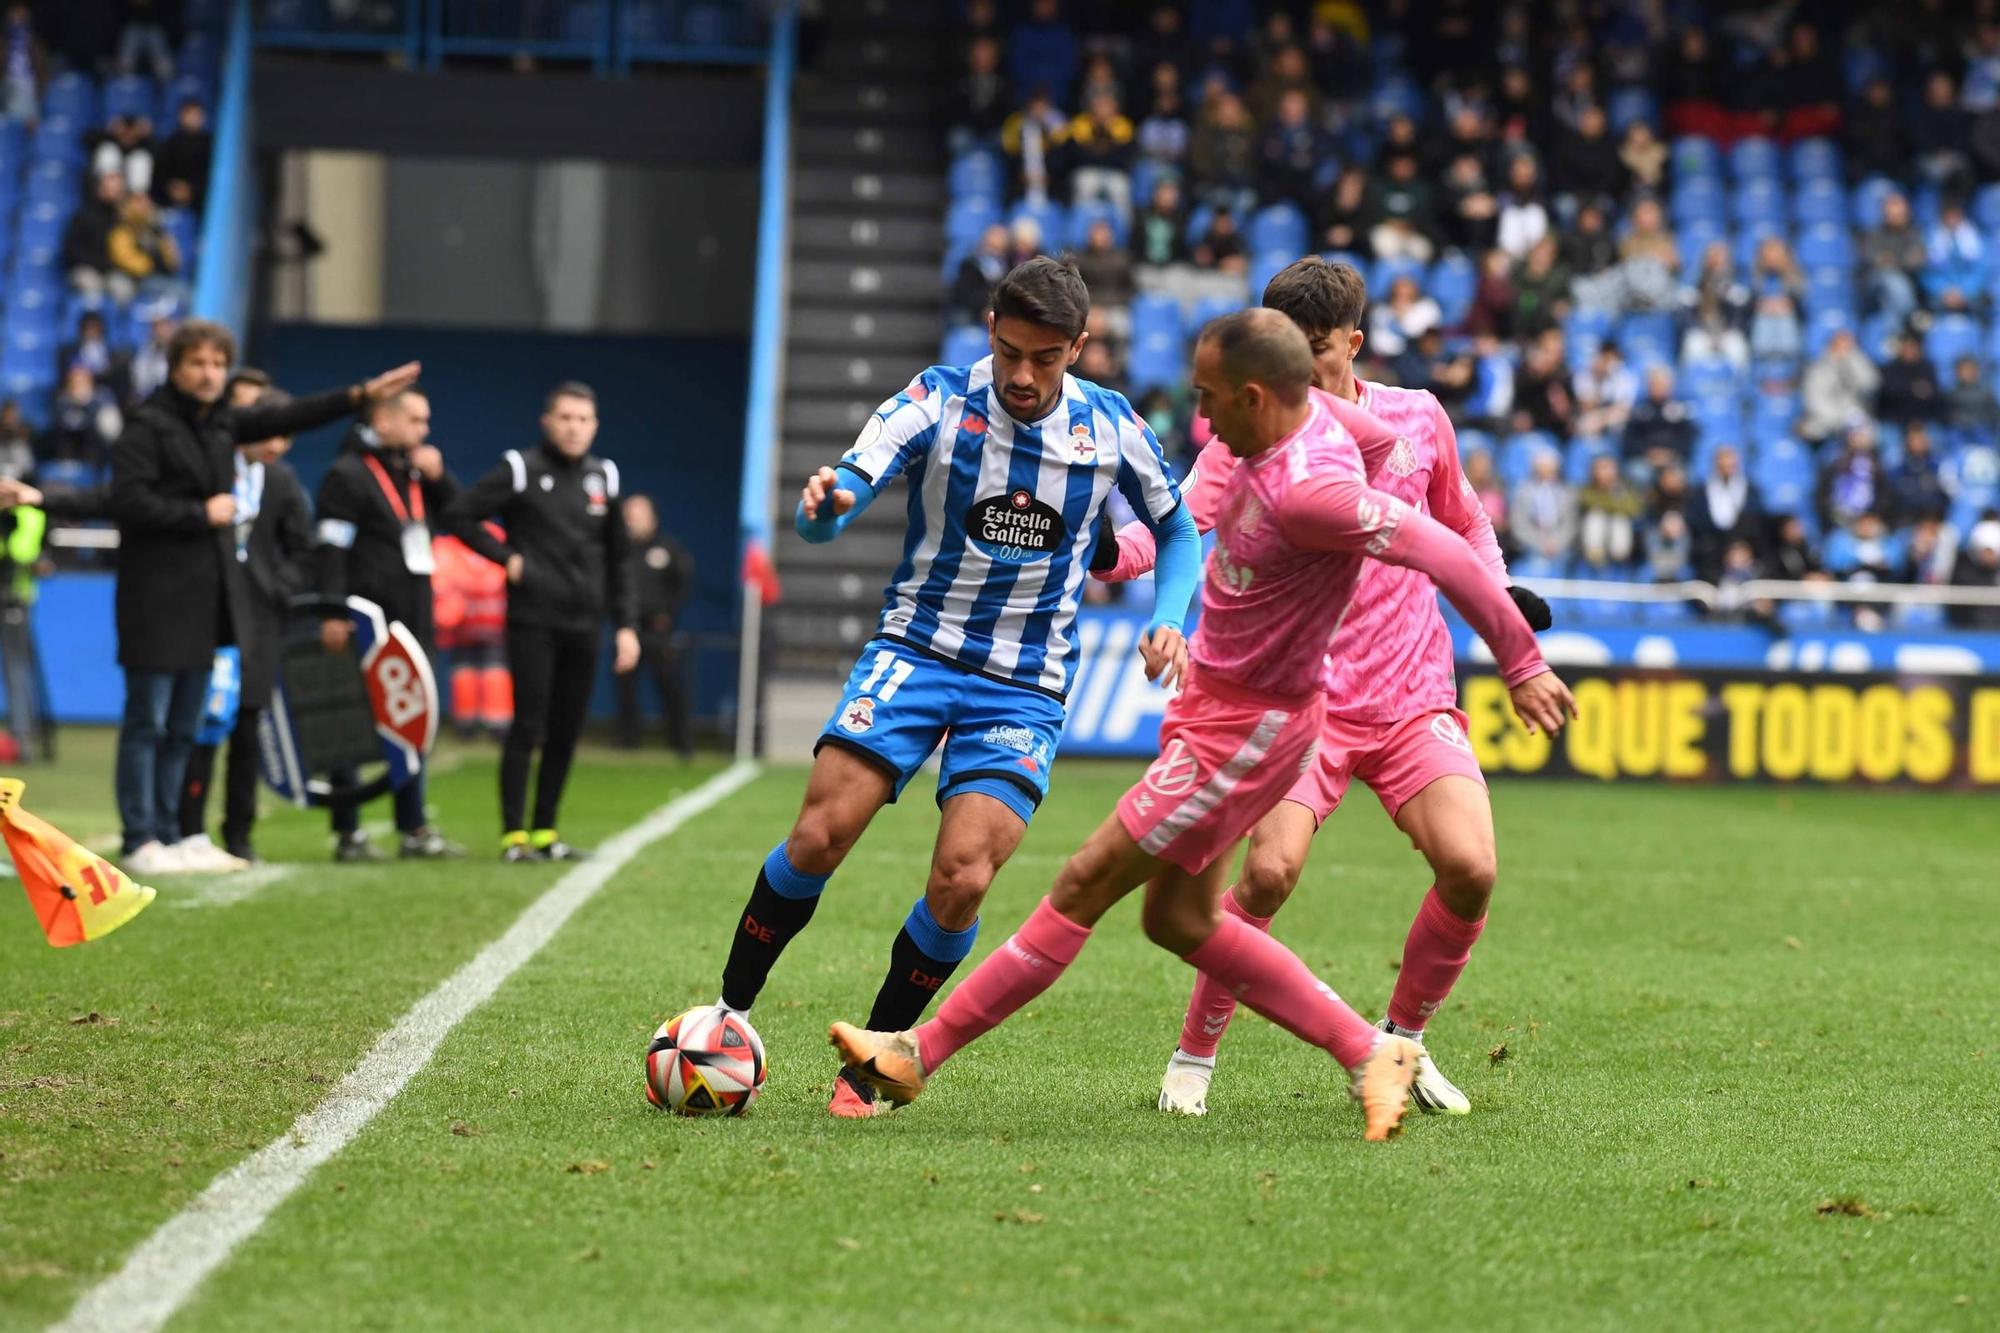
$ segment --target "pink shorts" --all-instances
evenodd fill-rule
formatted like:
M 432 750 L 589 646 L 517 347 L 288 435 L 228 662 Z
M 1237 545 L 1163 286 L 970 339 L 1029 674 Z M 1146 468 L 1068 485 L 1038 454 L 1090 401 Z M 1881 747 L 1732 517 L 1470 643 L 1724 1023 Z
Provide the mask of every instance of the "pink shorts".
M 1117 808 L 1121 824 L 1143 850 L 1196 875 L 1231 850 L 1286 794 L 1310 767 L 1324 709 L 1324 694 L 1285 699 L 1195 677 L 1169 705 L 1161 729 L 1161 752 L 1142 780 L 1125 794 Z
M 1326 714 L 1321 728 L 1316 759 L 1283 798 L 1311 809 L 1322 824 L 1342 801 L 1351 779 L 1360 779 L 1372 789 L 1393 820 L 1407 802 L 1440 777 L 1460 775 L 1486 785 L 1466 732 L 1467 715 L 1454 708 L 1427 712 L 1393 723 L 1364 723 Z

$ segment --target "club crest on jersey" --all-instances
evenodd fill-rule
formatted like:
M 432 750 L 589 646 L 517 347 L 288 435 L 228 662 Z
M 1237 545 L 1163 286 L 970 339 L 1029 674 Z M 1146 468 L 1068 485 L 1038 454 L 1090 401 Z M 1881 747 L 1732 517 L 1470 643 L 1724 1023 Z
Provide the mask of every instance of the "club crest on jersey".
M 1437 740 L 1467 753 L 1472 752 L 1469 740 L 1456 718 L 1449 714 L 1439 714 L 1433 718 L 1429 725 L 1430 732 Z
M 1398 436 L 1385 462 L 1388 471 L 1399 477 L 1408 477 L 1418 469 L 1418 461 L 1414 448 L 1406 436 Z
M 839 724 L 843 731 L 857 735 L 868 732 L 873 726 L 873 715 L 876 702 L 872 697 L 863 696 L 853 700 L 843 712 Z
M 1171 797 L 1182 795 L 1193 787 L 1199 775 L 1198 762 L 1183 739 L 1176 738 L 1168 744 L 1147 772 L 1146 784 L 1162 796 Z
M 1071 431 L 1073 455 L 1076 462 L 1094 462 L 1097 454 L 1093 433 L 1089 425 L 1079 422 L 1072 426 Z
M 607 509 L 607 488 L 605 478 L 600 474 L 591 471 L 584 476 L 582 483 L 586 498 L 588 511 L 592 516 L 602 515 Z
M 966 517 L 965 530 L 971 541 L 994 561 L 1009 564 L 1022 564 L 1044 559 L 1062 547 L 1068 536 L 1067 526 L 1061 513 L 1039 500 L 1027 488 L 1017 488 L 1006 494 L 976 499 Z

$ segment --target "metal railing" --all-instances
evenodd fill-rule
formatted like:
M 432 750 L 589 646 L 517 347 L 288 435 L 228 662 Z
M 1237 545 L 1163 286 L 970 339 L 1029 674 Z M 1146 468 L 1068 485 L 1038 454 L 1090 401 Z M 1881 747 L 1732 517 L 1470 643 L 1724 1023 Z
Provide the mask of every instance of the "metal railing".
M 1758 602 L 1795 602 L 1867 605 L 2000 607 L 2000 588 L 1862 582 L 1798 581 L 1760 579 L 1722 586 L 1700 580 L 1639 584 L 1604 580 L 1523 578 L 1516 580 L 1546 598 L 1656 604 L 1692 603 L 1708 610 L 1733 611 Z
M 525 59 L 589 64 L 600 75 L 627 73 L 636 63 L 747 64 L 766 59 L 769 20 L 778 0 L 256 0 L 256 42 L 267 48 L 383 53 L 411 68 L 436 69 L 454 57 Z

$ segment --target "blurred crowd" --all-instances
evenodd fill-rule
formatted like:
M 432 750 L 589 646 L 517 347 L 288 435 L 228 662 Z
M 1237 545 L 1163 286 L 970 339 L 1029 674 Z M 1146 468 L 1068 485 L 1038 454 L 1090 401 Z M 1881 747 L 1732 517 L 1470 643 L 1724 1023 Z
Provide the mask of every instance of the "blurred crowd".
M 1036 252 L 1073 252 L 1097 306 L 1079 374 L 1125 390 L 1183 458 L 1199 443 L 1186 401 L 1187 340 L 1204 319 L 1258 297 L 1266 277 L 1308 249 L 1351 263 L 1371 281 L 1362 376 L 1432 389 L 1450 408 L 1472 478 L 1523 573 L 1628 580 L 1838 579 L 2000 586 L 2000 409 L 1991 390 L 2000 253 L 2000 21 L 1995 3 L 1740 4 L 1723 11 L 1634 0 L 1485 5 L 1471 0 L 1254 5 L 1245 0 L 1150 4 L 969 0 L 947 222 L 945 360 L 978 356 L 985 293 L 1009 265 Z M 2000 624 L 2000 610 L 1956 608 L 1955 623 Z M 1801 621 L 1836 614 L 1809 602 L 1783 611 Z M 1903 619 L 1936 622 L 1935 608 L 1903 608 Z

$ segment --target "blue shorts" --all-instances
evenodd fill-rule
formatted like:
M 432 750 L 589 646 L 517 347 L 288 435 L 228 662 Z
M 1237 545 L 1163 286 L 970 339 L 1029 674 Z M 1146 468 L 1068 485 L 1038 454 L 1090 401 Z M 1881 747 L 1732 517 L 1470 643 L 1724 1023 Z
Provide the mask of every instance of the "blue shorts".
M 991 795 L 1028 822 L 1048 789 L 1049 768 L 1066 720 L 1061 700 L 1024 687 L 1000 682 L 920 652 L 893 639 L 877 638 L 867 643 L 844 688 L 842 701 L 828 722 L 815 749 L 831 744 L 853 751 L 890 775 L 894 783 L 892 802 L 942 741 L 944 748 L 937 797 L 940 806 L 947 798 L 973 791 Z

